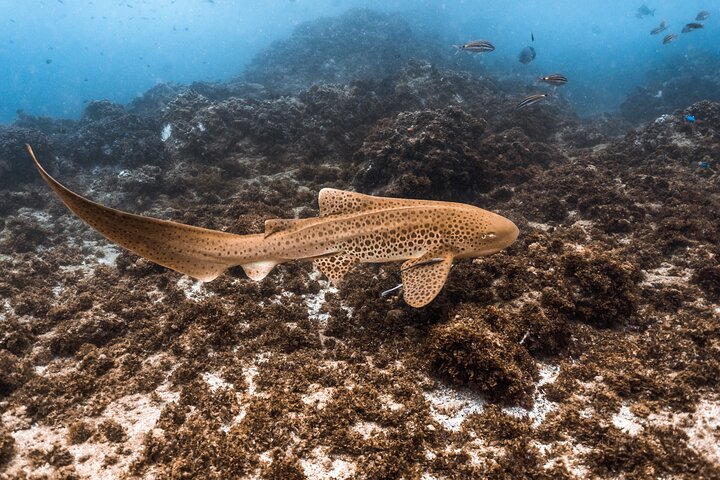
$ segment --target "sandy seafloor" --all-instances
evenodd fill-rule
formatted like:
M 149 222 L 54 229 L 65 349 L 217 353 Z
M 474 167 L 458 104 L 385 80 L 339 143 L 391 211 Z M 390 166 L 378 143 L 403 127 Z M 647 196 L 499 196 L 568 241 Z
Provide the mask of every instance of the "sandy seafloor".
M 720 104 L 704 100 L 639 124 L 605 116 L 581 121 L 562 98 L 515 113 L 513 106 L 527 92 L 520 86 L 505 86 L 478 72 L 462 73 L 416 59 L 374 78 L 297 89 L 280 96 L 256 78 L 224 84 L 158 87 L 129 106 L 92 102 L 80 122 L 23 116 L 0 135 L 0 478 L 259 478 L 292 479 L 406 478 L 413 479 L 478 478 L 720 478 L 720 179 Z M 265 219 L 317 216 L 317 192 L 325 186 L 392 196 L 463 201 L 503 214 L 517 223 L 522 234 L 512 247 L 488 258 L 457 262 L 441 295 L 425 309 L 411 309 L 397 296 L 379 296 L 399 283 L 398 265 L 360 265 L 337 290 L 309 263 L 282 264 L 260 283 L 250 282 L 239 268 L 205 285 L 147 262 L 110 244 L 71 215 L 41 182 L 21 148 L 28 141 L 57 179 L 92 199 L 125 210 L 236 233 L 260 232 Z

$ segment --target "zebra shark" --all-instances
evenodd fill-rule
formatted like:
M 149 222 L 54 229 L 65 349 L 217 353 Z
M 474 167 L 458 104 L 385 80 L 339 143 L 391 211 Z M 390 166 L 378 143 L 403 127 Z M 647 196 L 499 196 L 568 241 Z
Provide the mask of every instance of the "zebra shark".
M 423 307 L 432 301 L 442 289 L 455 259 L 483 257 L 498 252 L 514 242 L 520 233 L 515 224 L 507 218 L 471 205 L 459 203 L 373 196 L 349 191 L 325 188 L 319 192 L 319 217 L 300 219 L 266 219 L 264 233 L 243 235 L 208 229 L 121 211 L 98 204 L 71 191 L 48 174 L 38 161 L 31 147 L 27 145 L 27 150 L 42 177 L 68 208 L 90 226 L 111 241 L 148 260 L 204 282 L 213 280 L 230 267 L 240 265 L 249 278 L 259 282 L 278 264 L 293 260 L 310 260 L 336 287 L 357 263 L 402 262 L 401 275 L 404 301 L 412 307 Z

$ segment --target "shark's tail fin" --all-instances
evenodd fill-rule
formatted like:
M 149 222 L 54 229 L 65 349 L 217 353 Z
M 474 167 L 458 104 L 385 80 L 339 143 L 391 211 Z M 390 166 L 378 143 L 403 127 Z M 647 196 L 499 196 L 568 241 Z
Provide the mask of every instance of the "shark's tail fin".
M 38 162 L 31 147 L 26 145 L 27 150 L 43 178 L 71 211 L 108 239 L 151 261 L 203 281 L 213 280 L 229 267 L 243 263 L 258 242 L 262 241 L 263 235 L 238 235 L 127 213 L 95 203 L 71 191 L 52 178 Z

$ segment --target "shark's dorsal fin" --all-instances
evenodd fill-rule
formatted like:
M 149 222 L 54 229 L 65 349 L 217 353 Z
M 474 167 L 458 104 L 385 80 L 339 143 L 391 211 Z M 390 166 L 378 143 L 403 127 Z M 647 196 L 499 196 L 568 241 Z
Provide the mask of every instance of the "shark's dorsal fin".
M 453 261 L 453 256 L 451 252 L 442 252 L 440 253 L 428 253 L 418 258 L 406 261 L 401 268 L 401 274 L 403 286 L 403 295 L 407 304 L 416 308 L 422 307 L 429 303 L 439 294 L 445 283 Z
M 403 199 L 388 197 L 380 197 L 367 195 L 355 192 L 329 188 L 324 188 L 319 193 L 319 200 L 320 216 L 340 215 L 372 211 L 376 210 L 409 206 L 430 205 L 435 205 L 441 202 L 425 200 Z
M 324 274 L 326 275 L 333 285 L 338 286 L 347 272 L 351 270 L 359 261 L 359 259 L 353 255 L 342 252 L 339 252 L 335 254 L 318 257 L 313 260 L 314 265 Z

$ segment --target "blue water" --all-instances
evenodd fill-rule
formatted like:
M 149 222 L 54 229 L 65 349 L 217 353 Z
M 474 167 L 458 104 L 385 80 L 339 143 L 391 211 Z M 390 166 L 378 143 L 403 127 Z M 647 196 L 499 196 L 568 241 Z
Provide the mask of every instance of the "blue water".
M 413 28 L 434 30 L 448 44 L 483 38 L 494 42 L 498 50 L 479 58 L 498 79 L 514 77 L 529 83 L 535 75 L 557 72 L 565 73 L 571 80 L 564 92 L 580 114 L 616 110 L 627 94 L 645 81 L 647 71 L 666 62 L 681 62 L 685 54 L 703 50 L 720 56 L 720 8 L 711 0 L 669 0 L 645 2 L 656 15 L 636 19 L 637 9 L 644 1 L 499 1 L 459 0 L 455 1 L 249 0 L 0 0 L 3 15 L 0 21 L 0 123 L 13 122 L 19 108 L 30 114 L 77 119 L 88 100 L 107 99 L 125 104 L 158 83 L 227 80 L 241 74 L 245 65 L 275 40 L 288 38 L 299 23 L 321 17 L 338 15 L 354 7 L 365 7 L 382 12 L 399 12 Z M 700 9 L 712 12 L 703 30 L 681 35 L 676 42 L 662 46 L 661 39 L 666 33 L 679 33 L 684 24 L 693 20 Z M 526 66 L 516 61 L 519 50 L 530 44 L 537 50 L 537 60 Z M 664 18 L 671 27 L 656 37 L 648 34 Z

